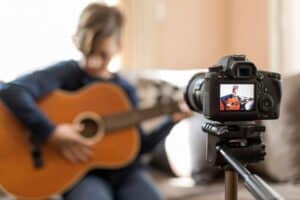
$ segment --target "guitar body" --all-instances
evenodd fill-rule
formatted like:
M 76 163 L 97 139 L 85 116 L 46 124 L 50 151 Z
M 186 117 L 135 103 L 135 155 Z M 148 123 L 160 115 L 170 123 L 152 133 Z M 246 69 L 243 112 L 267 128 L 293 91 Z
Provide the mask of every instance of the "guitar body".
M 240 110 L 240 102 L 238 98 L 239 97 L 234 96 L 234 97 L 229 98 L 226 100 L 226 104 L 225 108 L 226 106 L 225 110 L 231 111 L 229 110 L 235 111 Z M 228 103 L 230 106 L 227 106 Z
M 22 199 L 43 199 L 57 193 L 62 193 L 72 186 L 90 170 L 95 168 L 106 169 L 118 169 L 125 166 L 135 159 L 139 150 L 140 141 L 138 133 L 135 128 L 127 128 L 115 131 L 111 134 L 104 134 L 99 138 L 95 144 L 95 156 L 87 163 L 72 164 L 65 160 L 61 154 L 50 146 L 46 144 L 41 147 L 43 166 L 38 169 L 34 167 L 31 152 L 31 145 L 28 138 L 28 131 L 8 110 L 3 104 L 0 104 L 0 183 L 6 191 Z M 110 115 L 116 113 L 128 111 L 131 107 L 125 94 L 120 88 L 112 84 L 103 83 L 99 84 L 97 83 L 86 87 L 76 92 L 65 92 L 58 90 L 43 98 L 38 103 L 39 107 L 46 115 L 50 119 L 56 124 L 65 123 L 73 123 L 76 117 L 86 112 L 92 112 L 101 116 Z

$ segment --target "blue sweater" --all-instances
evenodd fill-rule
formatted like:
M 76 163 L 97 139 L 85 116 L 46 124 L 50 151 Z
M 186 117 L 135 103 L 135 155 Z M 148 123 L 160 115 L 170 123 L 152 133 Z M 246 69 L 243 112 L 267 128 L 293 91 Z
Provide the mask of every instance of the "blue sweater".
M 68 60 L 53 65 L 45 69 L 28 74 L 13 81 L 7 86 L 2 89 L 0 94 L 2 99 L 12 112 L 31 132 L 33 139 L 38 143 L 44 143 L 55 128 L 55 124 L 46 117 L 37 106 L 36 101 L 45 95 L 56 89 L 61 89 L 69 91 L 74 91 L 79 89 L 84 86 L 94 82 L 103 82 L 105 81 L 114 83 L 120 86 L 126 93 L 133 107 L 137 107 L 138 103 L 138 99 L 136 93 L 136 89 L 127 81 L 117 74 L 113 74 L 113 78 L 109 80 L 104 80 L 100 78 L 90 76 L 84 71 L 80 67 L 77 61 L 72 60 Z M 145 153 L 151 151 L 169 132 L 173 125 L 170 120 L 168 120 L 156 129 L 150 134 L 143 134 L 141 129 L 139 128 L 141 135 L 141 149 L 140 153 Z

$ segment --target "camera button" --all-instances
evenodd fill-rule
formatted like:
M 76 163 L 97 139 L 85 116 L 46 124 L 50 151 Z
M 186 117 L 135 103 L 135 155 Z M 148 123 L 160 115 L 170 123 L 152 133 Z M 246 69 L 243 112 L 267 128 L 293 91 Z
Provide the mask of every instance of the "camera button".
M 259 73 L 258 72 L 257 77 L 259 80 L 263 80 L 264 79 L 264 75 L 261 73 Z
M 274 106 L 274 100 L 272 96 L 268 94 L 266 94 L 260 98 L 259 101 L 259 109 L 264 112 L 268 112 L 267 113 L 272 111 Z

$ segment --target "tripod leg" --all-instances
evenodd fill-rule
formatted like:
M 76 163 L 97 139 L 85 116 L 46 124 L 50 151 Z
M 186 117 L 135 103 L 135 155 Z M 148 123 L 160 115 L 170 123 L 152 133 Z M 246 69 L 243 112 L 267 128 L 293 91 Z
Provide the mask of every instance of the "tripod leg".
M 236 172 L 232 170 L 227 170 L 229 169 L 225 170 L 225 200 L 237 200 L 237 196 L 238 180 L 238 176 Z

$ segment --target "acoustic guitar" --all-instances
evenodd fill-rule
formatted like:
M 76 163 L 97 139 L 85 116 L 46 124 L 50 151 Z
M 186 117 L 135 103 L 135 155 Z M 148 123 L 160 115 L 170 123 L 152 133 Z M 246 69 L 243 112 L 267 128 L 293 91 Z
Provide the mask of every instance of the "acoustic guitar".
M 252 101 L 255 99 L 253 98 L 246 98 L 240 101 L 238 98 L 239 97 L 231 97 L 233 98 L 228 98 L 225 106 L 221 100 L 220 103 L 220 110 L 222 111 L 226 110 L 227 111 L 237 111 L 241 109 L 241 106 L 243 106 L 250 101 Z
M 118 86 L 108 83 L 96 83 L 85 87 L 79 91 L 73 92 L 68 92 L 60 90 L 55 91 L 38 101 L 39 108 L 45 113 L 48 118 L 56 124 L 65 123 L 78 123 L 83 125 L 84 129 L 79 134 L 84 137 L 95 142 L 95 154 L 91 160 L 86 163 L 74 164 L 69 163 L 58 151 L 46 144 L 42 145 L 38 154 L 32 149 L 32 144 L 30 143 L 28 131 L 9 111 L 4 104 L 0 103 L 0 183 L 7 192 L 21 199 L 43 199 L 53 195 L 64 192 L 74 184 L 89 171 L 96 168 L 105 169 L 119 169 L 126 166 L 135 159 L 139 151 L 140 143 L 139 134 L 134 126 L 145 120 L 164 114 L 168 114 L 179 111 L 177 103 L 173 101 L 166 104 L 161 103 L 151 108 L 143 109 L 132 109 L 126 95 Z M 35 158 L 39 155 L 37 163 Z

